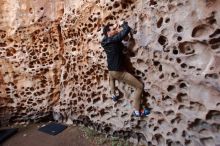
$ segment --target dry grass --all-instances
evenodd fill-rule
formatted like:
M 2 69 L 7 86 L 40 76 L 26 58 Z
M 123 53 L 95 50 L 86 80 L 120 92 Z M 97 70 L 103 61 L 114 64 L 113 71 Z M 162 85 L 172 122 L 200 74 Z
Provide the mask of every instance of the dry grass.
M 81 127 L 79 128 L 83 131 L 85 138 L 86 138 L 92 141 L 96 144 L 102 146 L 133 146 L 130 142 L 126 141 L 123 139 L 118 138 L 114 137 L 106 137 L 106 136 L 91 129 L 86 127 Z

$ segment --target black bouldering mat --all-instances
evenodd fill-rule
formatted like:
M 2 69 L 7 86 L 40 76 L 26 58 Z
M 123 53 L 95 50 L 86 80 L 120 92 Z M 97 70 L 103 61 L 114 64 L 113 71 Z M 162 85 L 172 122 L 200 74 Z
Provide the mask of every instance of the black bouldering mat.
M 11 128 L 7 129 L 1 129 L 0 132 L 0 143 L 1 143 L 16 133 L 18 130 L 17 128 Z
M 50 135 L 56 135 L 63 131 L 63 130 L 67 128 L 67 126 L 61 124 L 55 123 L 51 123 L 38 129 L 40 131 L 46 133 Z

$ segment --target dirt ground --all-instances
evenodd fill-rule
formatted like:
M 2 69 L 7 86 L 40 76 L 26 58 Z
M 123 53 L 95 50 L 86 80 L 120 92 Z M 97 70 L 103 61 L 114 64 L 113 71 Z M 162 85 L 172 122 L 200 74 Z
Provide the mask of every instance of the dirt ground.
M 38 131 L 38 128 L 44 124 L 31 124 L 33 125 L 29 125 L 26 127 L 19 127 L 19 131 L 14 135 L 1 144 L 0 145 L 1 146 L 133 146 L 127 142 L 123 140 L 120 140 L 116 138 L 107 138 L 103 135 L 99 134 L 96 132 L 85 127 L 70 126 L 62 132 L 57 135 L 54 136 Z

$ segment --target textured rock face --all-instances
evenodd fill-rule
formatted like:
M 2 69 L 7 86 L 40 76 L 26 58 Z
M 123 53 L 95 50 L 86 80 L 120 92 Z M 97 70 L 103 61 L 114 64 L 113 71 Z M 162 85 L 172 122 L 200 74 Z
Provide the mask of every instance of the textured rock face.
M 49 114 L 53 104 L 58 102 L 60 90 L 60 82 L 61 72 L 60 68 L 64 62 L 61 58 L 63 50 L 60 24 L 58 20 L 63 16 L 64 5 L 62 1 L 44 1 L 46 0 L 38 1 L 26 1 L 6 0 L 0 2 L 0 18 L 0 86 L 0 107 L 1 123 L 21 121 L 35 120 Z
M 0 72 L 0 112 L 3 122 L 7 121 L 11 122 L 36 120 L 53 112 L 54 119 L 64 122 L 73 123 L 71 122 L 83 123 L 100 131 L 123 137 L 148 145 L 205 145 L 210 146 L 220 144 L 220 66 L 220 16 L 219 12 L 220 2 L 216 0 L 196 0 L 192 1 L 182 0 L 170 1 L 138 0 L 101 0 L 73 1 L 69 0 L 63 1 L 44 1 L 40 3 L 33 0 L 20 2 L 17 7 L 13 6 L 14 1 L 5 1 L 1 7 L 3 21 L 0 22 L 1 33 Z M 108 81 L 108 72 L 106 66 L 106 55 L 100 45 L 101 35 L 101 25 L 109 22 L 114 23 L 120 19 L 126 19 L 133 29 L 133 39 L 129 40 L 128 49 L 124 51 L 128 59 L 127 64 L 134 75 L 144 83 L 143 105 L 150 106 L 153 110 L 147 118 L 135 119 L 130 116 L 131 110 L 130 104 L 133 91 L 131 87 L 120 82 L 117 85 L 122 97 L 119 102 L 115 103 L 110 99 Z M 51 15 L 51 6 L 57 7 Z M 35 12 L 33 16 L 29 14 L 31 9 Z

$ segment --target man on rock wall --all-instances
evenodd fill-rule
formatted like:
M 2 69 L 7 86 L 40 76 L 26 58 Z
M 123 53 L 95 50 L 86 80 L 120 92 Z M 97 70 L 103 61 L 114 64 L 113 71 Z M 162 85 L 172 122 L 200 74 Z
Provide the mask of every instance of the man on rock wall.
M 124 47 L 123 43 L 122 42 L 126 37 L 132 29 L 128 26 L 128 23 L 124 21 L 121 25 L 115 24 L 116 25 L 111 24 L 107 24 L 103 29 L 103 33 L 104 37 L 102 40 L 101 44 L 105 51 L 107 55 L 108 71 L 109 69 L 110 79 L 110 83 L 111 93 L 113 101 L 117 101 L 119 97 L 120 96 L 116 94 L 115 85 L 115 80 L 122 81 L 136 88 L 135 93 L 133 99 L 133 111 L 132 115 L 138 117 L 142 116 L 146 116 L 150 113 L 149 109 L 145 108 L 142 110 L 140 110 L 140 99 L 142 95 L 143 89 L 143 84 L 132 75 L 125 70 L 125 67 L 123 63 L 123 56 L 122 51 Z M 123 28 L 120 32 L 119 30 L 120 25 Z

